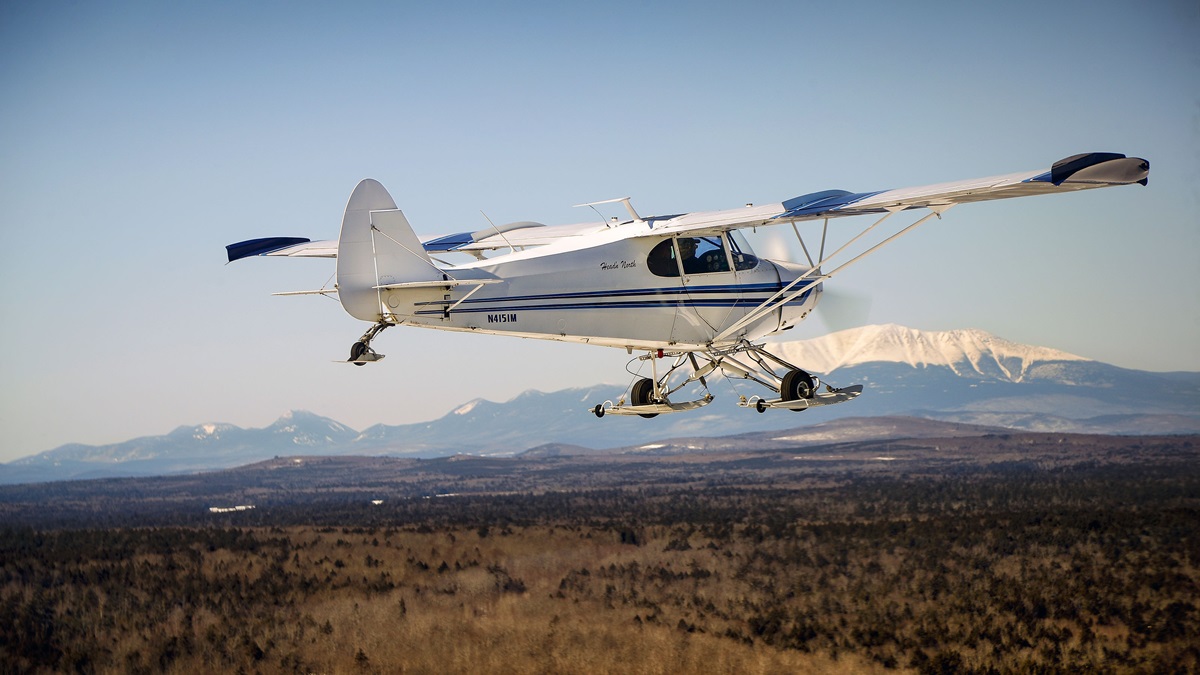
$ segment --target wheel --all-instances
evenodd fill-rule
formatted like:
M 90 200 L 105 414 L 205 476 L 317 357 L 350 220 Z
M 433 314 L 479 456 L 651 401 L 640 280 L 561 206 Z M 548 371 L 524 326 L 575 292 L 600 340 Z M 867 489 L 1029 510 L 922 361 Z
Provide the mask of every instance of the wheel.
M 765 403 L 761 398 L 755 402 L 755 407 L 758 413 L 764 413 L 766 409 Z
M 642 378 L 633 385 L 631 393 L 631 400 L 633 405 L 648 405 L 654 403 L 652 399 L 654 391 L 654 381 L 648 378 Z M 639 414 L 639 416 L 647 419 L 656 417 L 659 413 L 652 413 L 648 414 Z
M 592 411 L 596 416 L 597 418 L 601 418 L 604 416 L 605 412 L 602 404 L 597 404 Z
M 804 371 L 796 369 L 786 373 L 781 383 L 780 392 L 782 400 L 789 401 L 813 398 L 815 391 L 815 384 L 811 375 Z M 792 412 L 803 412 L 804 409 L 797 409 Z
M 365 363 L 357 360 L 367 351 L 367 345 L 360 341 L 353 343 L 351 348 L 349 361 L 354 363 L 355 365 L 360 366 L 365 365 Z

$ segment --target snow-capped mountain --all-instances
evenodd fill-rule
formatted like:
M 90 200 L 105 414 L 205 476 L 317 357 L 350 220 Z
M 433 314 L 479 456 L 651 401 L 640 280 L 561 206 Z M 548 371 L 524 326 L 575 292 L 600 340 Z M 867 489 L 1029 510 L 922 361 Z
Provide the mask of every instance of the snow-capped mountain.
M 840 369 L 866 363 L 881 362 L 920 368 L 931 366 L 947 367 L 957 375 L 968 377 L 979 376 L 1017 382 L 1025 380 L 1033 370 L 1048 363 L 1067 362 L 1088 362 L 1088 359 L 1050 348 L 1018 344 L 977 329 L 927 332 L 892 324 L 886 324 L 836 332 L 814 339 L 781 344 L 781 354 L 785 359 L 818 373 L 831 374 Z
M 855 328 L 815 339 L 778 344 L 779 354 L 836 386 L 864 383 L 865 393 L 852 402 L 805 412 L 802 416 L 782 410 L 762 414 L 736 406 L 737 394 L 760 394 L 763 390 L 744 381 L 709 377 L 709 387 L 717 400 L 698 411 L 649 419 L 609 416 L 599 419 L 587 412 L 596 404 L 623 396 L 619 386 L 599 386 L 551 392 L 528 391 L 504 403 L 474 398 L 436 420 L 399 426 L 375 425 L 360 433 L 333 420 L 304 412 L 290 412 L 265 429 L 247 429 L 215 423 L 179 428 L 168 434 L 102 446 L 68 445 L 0 466 L 0 482 L 19 482 L 105 475 L 138 475 L 230 467 L 283 455 L 381 454 L 429 457 L 456 454 L 515 454 L 541 445 L 580 446 L 599 449 L 637 446 L 672 438 L 695 438 L 808 427 L 841 418 L 895 415 L 1040 431 L 1112 433 L 1200 433 L 1200 373 L 1153 373 L 1119 368 L 1048 348 L 1017 344 L 977 330 L 925 332 L 894 325 Z
M 358 432 L 336 421 L 305 411 L 290 411 L 282 416 L 263 431 L 269 432 L 277 443 L 287 445 L 317 447 L 341 444 L 357 436 Z
M 358 436 L 358 432 L 333 420 L 303 411 L 290 411 L 269 426 L 261 429 L 245 429 L 229 424 L 211 423 L 179 427 L 165 435 L 139 438 L 119 443 L 97 446 L 71 444 L 11 462 L 5 471 L 18 476 L 61 475 L 76 477 L 112 474 L 107 469 L 115 465 L 122 467 L 121 475 L 140 475 L 237 466 L 246 463 L 248 457 L 267 458 L 279 455 L 316 454 L 335 452 Z M 0 481 L 13 482 L 3 477 Z

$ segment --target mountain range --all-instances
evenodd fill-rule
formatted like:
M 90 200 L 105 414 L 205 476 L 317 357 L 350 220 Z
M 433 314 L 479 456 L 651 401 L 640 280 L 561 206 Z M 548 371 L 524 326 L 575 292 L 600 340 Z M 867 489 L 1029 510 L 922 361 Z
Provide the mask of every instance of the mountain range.
M 359 432 L 331 419 L 303 411 L 291 411 L 268 427 L 250 430 L 219 422 L 181 427 L 167 434 L 100 446 L 69 444 L 0 466 L 0 484 L 97 477 L 144 475 L 228 468 L 278 456 L 313 455 L 379 455 L 433 457 L 457 454 L 510 455 L 533 449 L 635 449 L 646 446 L 679 447 L 672 439 L 702 438 L 791 429 L 780 437 L 799 443 L 860 436 L 863 429 L 879 427 L 863 417 L 904 416 L 955 423 L 1026 430 L 1122 434 L 1200 434 L 1200 372 L 1155 373 L 1125 369 L 1051 349 L 1014 343 L 978 330 L 925 332 L 893 324 L 845 330 L 810 340 L 779 343 L 778 352 L 785 360 L 802 365 L 839 387 L 862 382 L 866 392 L 855 401 L 796 414 L 783 410 L 761 414 L 734 405 L 737 395 L 761 394 L 760 386 L 718 378 L 709 385 L 717 399 L 699 411 L 650 419 L 607 416 L 601 420 L 587 412 L 593 405 L 622 396 L 617 387 L 599 386 L 550 392 L 528 391 L 503 404 L 476 398 L 437 420 L 396 426 L 376 425 Z

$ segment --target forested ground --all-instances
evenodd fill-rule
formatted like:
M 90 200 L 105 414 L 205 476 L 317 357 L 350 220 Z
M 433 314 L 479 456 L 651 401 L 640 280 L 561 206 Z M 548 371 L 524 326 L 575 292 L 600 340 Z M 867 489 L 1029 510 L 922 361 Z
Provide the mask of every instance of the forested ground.
M 847 471 L 804 485 L 669 485 L 389 500 L 381 504 L 293 499 L 285 506 L 221 516 L 208 525 L 136 527 L 136 517 L 122 527 L 6 527 L 0 531 L 0 669 L 4 672 L 638 672 L 1104 672 L 1185 673 L 1200 670 L 1200 467 L 1190 446 L 1146 461 L 1075 463 L 1068 465 L 1002 464 L 878 476 Z

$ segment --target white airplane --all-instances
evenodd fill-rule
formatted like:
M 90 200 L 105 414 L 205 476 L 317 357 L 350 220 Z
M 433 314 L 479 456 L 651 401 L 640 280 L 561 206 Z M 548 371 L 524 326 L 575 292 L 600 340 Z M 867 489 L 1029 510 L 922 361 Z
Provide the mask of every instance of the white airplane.
M 740 399 L 741 407 L 798 410 L 848 401 L 862 393 L 862 385 L 821 390 L 818 378 L 770 353 L 760 339 L 788 329 L 809 316 L 822 298 L 823 282 L 917 226 L 959 204 L 1147 182 L 1149 162 L 1115 153 L 1086 153 L 1056 161 L 1049 169 L 918 187 L 859 193 L 832 190 L 808 194 L 781 202 L 720 211 L 641 217 L 627 197 L 581 205 L 623 204 L 629 218 L 556 226 L 519 222 L 421 240 L 383 186 L 370 178 L 360 182 L 351 194 L 336 242 L 287 237 L 254 239 L 226 246 L 229 262 L 254 255 L 336 258 L 335 286 L 276 295 L 336 294 L 347 313 L 372 325 L 352 346 L 348 362 L 360 366 L 384 358 L 370 346 L 383 329 L 402 325 L 619 347 L 651 364 L 652 376 L 635 379 L 626 396 L 598 404 L 590 412 L 648 417 L 698 408 L 712 401 L 705 377 L 715 372 L 760 383 L 769 393 Z M 753 254 L 740 229 L 789 225 L 799 240 L 806 263 L 762 259 Z M 824 253 L 829 219 L 870 214 L 881 216 L 830 255 Z M 843 255 L 857 240 L 901 211 L 924 210 L 926 214 L 865 250 Z M 814 261 L 795 223 L 824 220 L 817 257 Z M 698 400 L 672 402 L 671 395 L 698 381 L 705 393 Z M 465 262 L 445 262 L 448 254 L 467 254 Z

